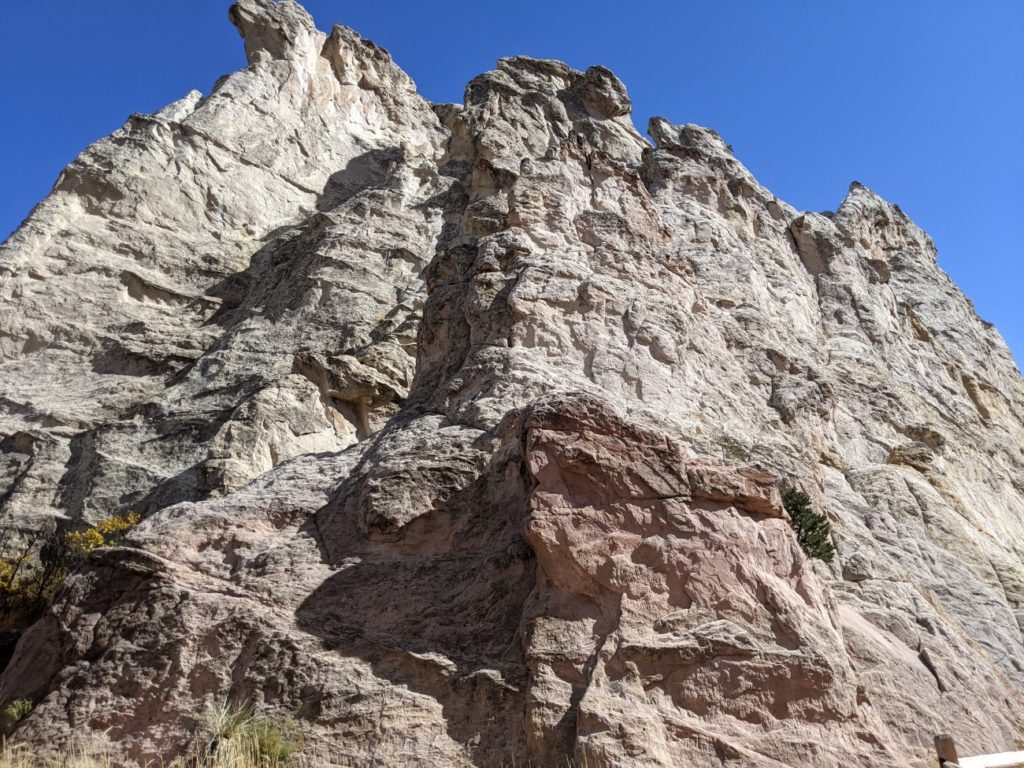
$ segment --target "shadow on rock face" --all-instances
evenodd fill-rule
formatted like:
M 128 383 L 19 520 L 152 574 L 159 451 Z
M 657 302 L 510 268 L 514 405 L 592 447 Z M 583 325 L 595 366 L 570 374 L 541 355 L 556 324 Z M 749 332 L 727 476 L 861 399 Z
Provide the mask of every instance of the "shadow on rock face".
M 522 722 L 526 671 L 519 631 L 527 598 L 533 589 L 535 568 L 532 552 L 520 533 L 528 502 L 529 482 L 516 451 L 499 451 L 491 455 L 475 444 L 479 431 L 443 425 L 431 415 L 403 430 L 386 430 L 310 525 L 308 532 L 319 541 L 322 557 L 337 570 L 301 603 L 295 614 L 299 628 L 322 639 L 326 649 L 367 662 L 376 676 L 440 704 L 448 738 L 468 746 L 476 765 L 495 764 L 526 752 Z M 428 450 L 428 440 L 439 431 L 448 434 L 443 456 Z
M 383 189 L 404 157 L 397 146 L 369 151 L 350 160 L 345 168 L 332 174 L 315 204 L 318 215 L 314 214 L 297 227 L 280 227 L 268 233 L 263 239 L 264 245 L 251 256 L 249 264 L 244 270 L 228 276 L 207 290 L 203 298 L 219 301 L 219 305 L 207 322 L 229 329 L 258 311 L 276 323 L 286 312 L 296 310 L 314 283 L 315 266 L 322 259 L 323 241 L 330 233 L 332 222 L 327 215 L 364 191 Z
M 329 178 L 322 193 L 316 203 L 317 210 L 322 212 L 331 210 L 363 191 L 384 185 L 392 175 L 393 171 L 403 159 L 403 155 L 399 147 L 371 150 L 350 160 L 345 168 L 332 174 Z

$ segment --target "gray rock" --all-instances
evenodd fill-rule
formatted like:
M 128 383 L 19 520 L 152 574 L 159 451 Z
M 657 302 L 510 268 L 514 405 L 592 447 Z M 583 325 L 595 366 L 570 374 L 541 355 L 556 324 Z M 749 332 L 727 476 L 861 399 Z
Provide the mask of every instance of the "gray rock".
M 614 766 L 931 766 L 933 735 L 952 732 L 965 754 L 1008 749 L 1024 730 L 1024 383 L 1001 339 L 938 267 L 932 242 L 897 209 L 856 183 L 833 216 L 798 212 L 761 187 L 713 130 L 652 119 L 653 147 L 633 129 L 625 88 L 610 72 L 515 56 L 470 82 L 462 105 L 429 106 L 382 50 L 340 26 L 323 36 L 295 3 L 245 0 L 231 9 L 251 65 L 223 80 L 206 100 L 195 94 L 87 149 L 0 252 L 4 328 L 0 343 L 0 503 L 6 519 L 26 528 L 136 508 L 149 514 L 123 548 L 97 551 L 20 643 L 0 682 L 0 697 L 37 703 L 14 737 L 44 750 L 94 732 L 126 766 L 173 758 L 188 746 L 195 711 L 210 701 L 250 699 L 269 716 L 297 718 L 314 765 L 480 766 L 564 760 Z M 837 554 L 831 565 L 805 559 L 780 507 L 779 482 L 799 484 L 831 521 Z

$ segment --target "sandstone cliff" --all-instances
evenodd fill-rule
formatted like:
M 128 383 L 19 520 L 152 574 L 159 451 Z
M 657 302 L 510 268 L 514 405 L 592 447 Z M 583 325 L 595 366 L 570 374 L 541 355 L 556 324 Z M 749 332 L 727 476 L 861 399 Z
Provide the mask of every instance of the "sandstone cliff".
M 296 3 L 242 0 L 228 14 L 243 35 L 249 67 L 152 115 L 134 115 L 121 130 L 85 150 L 0 252 L 0 515 L 23 531 L 136 509 L 148 516 L 123 548 L 98 550 L 21 642 L 0 683 L 0 698 L 34 701 L 15 738 L 45 749 L 101 733 L 127 766 L 175 756 L 188 744 L 197 706 L 227 697 L 298 719 L 316 764 L 339 766 L 493 766 L 575 759 L 593 766 L 930 766 L 933 735 L 951 731 L 966 752 L 1000 751 L 1024 735 L 1024 382 L 1003 342 L 937 265 L 934 244 L 899 210 L 856 182 L 833 214 L 800 213 L 761 187 L 713 130 L 651 119 L 648 141 L 634 129 L 626 89 L 609 70 L 512 57 L 468 84 L 463 105 L 430 105 L 383 50 L 341 26 L 323 35 Z M 831 519 L 837 556 L 830 565 L 804 558 L 780 505 L 779 483 L 797 483 Z

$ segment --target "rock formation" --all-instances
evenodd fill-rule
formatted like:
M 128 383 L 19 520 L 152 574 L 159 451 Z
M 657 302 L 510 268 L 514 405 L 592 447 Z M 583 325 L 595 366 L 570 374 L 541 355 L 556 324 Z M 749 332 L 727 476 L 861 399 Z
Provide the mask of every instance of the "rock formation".
M 0 682 L 0 698 L 35 702 L 14 737 L 45 750 L 90 733 L 107 741 L 123 766 L 173 758 L 188 746 L 197 707 L 227 698 L 300 723 L 314 766 L 547 766 L 569 757 L 591 766 L 931 766 L 933 735 L 950 731 L 966 753 L 1009 749 L 1024 731 L 1024 382 L 1003 342 L 937 265 L 933 243 L 898 209 L 855 182 L 835 213 L 800 213 L 761 187 L 713 130 L 651 119 L 649 144 L 633 127 L 626 89 L 610 71 L 514 56 L 468 84 L 463 105 L 430 105 L 383 50 L 339 25 L 325 36 L 293 1 L 240 0 L 228 14 L 243 36 L 249 67 L 152 115 L 133 115 L 121 130 L 84 151 L 0 251 L 0 515 L 21 530 L 74 525 L 133 508 L 148 516 L 121 548 L 97 550 L 20 642 Z M 799 485 L 831 519 L 837 556 L 830 565 L 803 556 L 780 503 L 780 483 Z

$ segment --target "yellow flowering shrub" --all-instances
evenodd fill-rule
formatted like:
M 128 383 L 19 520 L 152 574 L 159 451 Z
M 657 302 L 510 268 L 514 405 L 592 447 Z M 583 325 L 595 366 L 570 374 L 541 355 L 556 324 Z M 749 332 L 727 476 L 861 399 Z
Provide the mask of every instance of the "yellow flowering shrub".
M 103 535 L 95 528 L 91 528 L 84 531 L 77 531 L 66 534 L 65 541 L 70 555 L 76 558 L 83 558 L 94 549 L 104 546 L 106 543 Z
M 40 616 L 44 608 L 52 599 L 69 573 L 84 561 L 90 552 L 100 547 L 118 546 L 126 534 L 140 522 L 140 516 L 133 511 L 123 515 L 111 516 L 84 530 L 68 532 L 62 536 L 56 533 L 49 535 L 39 544 L 35 542 L 19 545 L 14 557 L 0 556 L 0 630 L 23 628 Z
M 110 541 L 112 537 L 119 539 L 126 534 L 140 522 L 140 516 L 133 511 L 121 516 L 111 516 L 97 523 L 94 529 Z
M 81 560 L 93 550 L 101 547 L 118 545 L 126 534 L 140 522 L 140 516 L 135 512 L 130 512 L 125 515 L 116 515 L 103 519 L 95 525 L 83 531 L 76 531 L 66 534 L 65 543 L 69 555 L 76 560 Z

